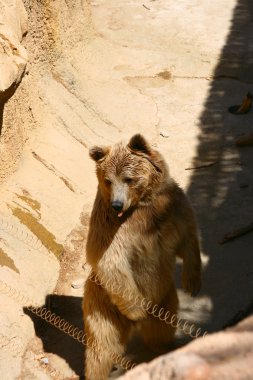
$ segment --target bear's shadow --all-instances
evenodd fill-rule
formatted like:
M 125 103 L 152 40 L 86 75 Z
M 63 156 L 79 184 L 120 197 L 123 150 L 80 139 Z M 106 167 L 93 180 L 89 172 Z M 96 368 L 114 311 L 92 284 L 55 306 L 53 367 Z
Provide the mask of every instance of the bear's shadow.
M 30 317 L 33 321 L 36 334 L 42 341 L 44 351 L 46 352 L 55 354 L 64 359 L 69 365 L 72 370 L 81 378 L 83 377 L 84 346 L 76 340 L 74 339 L 29 310 L 31 308 L 24 308 L 24 313 Z M 44 306 L 51 311 L 76 327 L 81 330 L 83 329 L 82 302 L 82 298 L 78 297 L 58 295 L 48 295 Z

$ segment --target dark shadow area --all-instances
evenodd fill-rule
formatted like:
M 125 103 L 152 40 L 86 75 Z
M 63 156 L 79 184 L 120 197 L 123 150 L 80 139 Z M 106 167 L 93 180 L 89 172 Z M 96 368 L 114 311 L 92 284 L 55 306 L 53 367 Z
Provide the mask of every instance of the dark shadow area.
M 236 137 L 253 132 L 253 110 L 244 115 L 233 115 L 227 111 L 230 106 L 240 104 L 248 92 L 253 92 L 253 2 L 249 0 L 238 0 L 231 21 L 231 27 L 228 33 L 225 45 L 220 55 L 219 61 L 214 73 L 214 78 L 210 83 L 209 92 L 199 122 L 198 145 L 193 165 L 197 163 L 214 162 L 212 166 L 193 170 L 189 187 L 187 192 L 196 212 L 202 236 L 202 250 L 207 259 L 207 263 L 204 270 L 202 295 L 206 295 L 211 298 L 212 306 L 210 313 L 210 319 L 205 321 L 196 321 L 209 331 L 218 330 L 230 324 L 239 312 L 241 316 L 246 315 L 253 298 L 253 232 L 223 245 L 219 243 L 225 234 L 253 222 L 253 147 L 238 148 L 235 144 Z
M 64 359 L 75 372 L 78 376 L 83 377 L 84 349 L 83 345 L 33 313 L 24 307 L 24 311 L 33 321 L 36 334 L 42 341 L 44 350 L 46 352 L 55 354 Z M 83 330 L 82 301 L 82 298 L 78 297 L 67 296 L 49 295 L 46 300 L 45 307 L 54 313 L 81 330 Z

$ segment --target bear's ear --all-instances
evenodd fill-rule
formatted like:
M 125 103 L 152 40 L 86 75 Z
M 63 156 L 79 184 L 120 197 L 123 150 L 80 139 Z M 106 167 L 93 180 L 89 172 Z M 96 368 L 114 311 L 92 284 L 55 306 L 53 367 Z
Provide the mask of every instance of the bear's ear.
M 133 136 L 132 137 L 128 144 L 128 148 L 132 151 L 138 153 L 143 153 L 149 155 L 151 155 L 152 150 L 150 146 L 143 136 L 141 134 L 137 134 Z
M 144 156 L 154 167 L 157 171 L 161 173 L 162 171 L 160 159 L 157 156 L 157 152 L 153 150 L 149 144 L 141 134 L 135 134 L 130 140 L 128 144 L 128 148 L 135 154 L 139 154 L 143 155 L 144 153 Z
M 103 147 L 105 146 L 99 147 L 100 146 L 95 146 L 90 148 L 89 153 L 90 157 L 96 162 L 102 162 L 103 160 L 109 152 L 109 147 Z

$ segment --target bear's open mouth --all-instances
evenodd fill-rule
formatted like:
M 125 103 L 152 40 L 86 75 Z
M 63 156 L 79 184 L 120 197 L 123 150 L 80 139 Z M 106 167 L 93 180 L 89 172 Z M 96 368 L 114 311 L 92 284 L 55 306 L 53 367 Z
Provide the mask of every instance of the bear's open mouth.
M 118 213 L 118 217 L 122 217 L 123 213 L 123 211 L 122 211 Z

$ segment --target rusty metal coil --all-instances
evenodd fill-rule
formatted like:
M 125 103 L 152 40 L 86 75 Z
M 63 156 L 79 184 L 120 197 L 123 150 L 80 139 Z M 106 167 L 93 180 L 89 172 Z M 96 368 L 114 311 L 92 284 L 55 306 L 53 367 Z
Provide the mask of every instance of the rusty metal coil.
M 27 309 L 31 312 L 66 334 L 76 340 L 80 343 L 94 350 L 99 353 L 104 349 L 92 338 L 87 338 L 87 334 L 67 321 L 56 314 L 47 309 L 46 307 L 40 306 L 35 302 L 34 302 L 20 292 L 10 286 L 6 283 L 0 280 L 0 291 L 14 299 L 16 301 L 20 303 L 30 304 L 30 305 L 34 304 L 34 306 L 28 306 Z M 133 368 L 136 364 L 129 360 L 117 354 L 112 351 L 110 354 L 116 364 L 120 365 L 123 369 L 128 370 Z M 1 340 L 1 334 L 0 337 Z
M 47 247 L 45 247 L 39 239 L 29 231 L 25 231 L 25 230 L 20 228 L 17 226 L 15 226 L 5 218 L 4 219 L 1 215 L 0 218 L 0 229 L 1 229 L 8 234 L 16 238 L 28 246 L 44 254 L 47 254 L 52 260 L 56 260 L 55 257 Z
M 0 334 L 0 341 L 1 349 L 8 348 L 9 348 L 14 352 L 18 354 L 20 354 L 23 350 L 24 349 L 22 345 L 21 344 L 17 342 L 17 339 L 11 338 L 6 336 L 2 334 Z
M 118 295 L 127 300 L 140 307 L 150 315 L 170 325 L 174 328 L 180 329 L 187 335 L 194 339 L 202 336 L 203 337 L 207 335 L 207 331 L 202 331 L 202 329 L 197 327 L 194 323 L 191 323 L 181 318 L 179 318 L 177 314 L 173 314 L 168 310 L 163 309 L 165 308 L 160 308 L 158 304 L 154 304 L 150 301 L 143 297 L 137 296 L 133 297 L 127 288 L 123 289 L 117 287 L 110 279 L 105 281 L 104 281 L 102 276 L 99 276 L 92 271 L 88 279 L 91 281 L 102 287 L 106 290 L 113 294 Z

